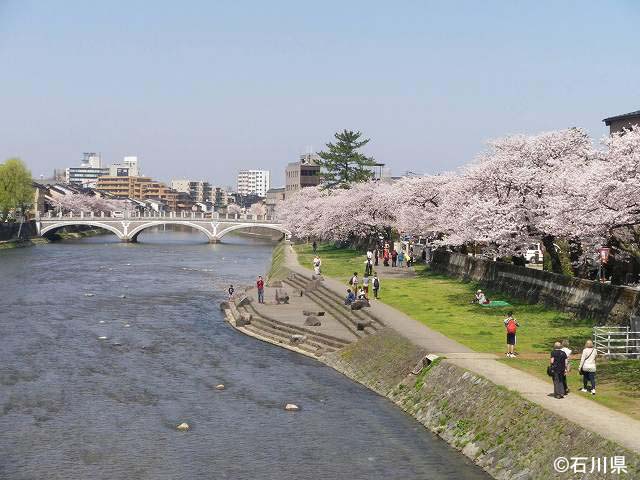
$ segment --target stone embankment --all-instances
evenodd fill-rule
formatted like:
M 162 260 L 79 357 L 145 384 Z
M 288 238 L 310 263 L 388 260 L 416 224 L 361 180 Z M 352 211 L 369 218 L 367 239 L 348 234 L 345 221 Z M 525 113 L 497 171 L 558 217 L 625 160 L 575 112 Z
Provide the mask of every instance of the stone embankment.
M 265 292 L 266 304 L 257 304 L 255 290 L 251 289 L 233 301 L 221 304 L 229 322 L 238 330 L 262 340 L 315 358 L 392 401 L 410 415 L 472 460 L 497 479 L 576 479 L 640 478 L 640 458 L 638 454 L 552 412 L 530 400 L 456 364 L 455 354 L 451 360 L 435 355 L 395 331 L 366 309 L 352 311 L 342 304 L 342 299 L 319 279 L 288 270 L 284 262 L 274 262 L 281 280 L 273 278 Z M 602 459 L 624 455 L 628 474 L 613 475 L 598 471 L 585 475 L 555 472 L 554 461 L 558 456 Z M 305 314 L 312 311 L 318 314 L 320 326 L 304 326 Z M 286 289 L 290 300 L 288 304 L 275 305 L 276 290 Z
M 549 272 L 517 266 L 511 264 L 487 260 L 451 252 L 435 251 L 431 265 L 432 271 L 468 281 L 475 281 L 487 288 L 507 293 L 518 299 L 533 303 L 541 303 L 563 311 L 574 313 L 579 318 L 588 318 L 602 324 L 631 325 L 636 332 L 640 327 L 640 290 L 624 287 L 610 285 L 556 274 Z

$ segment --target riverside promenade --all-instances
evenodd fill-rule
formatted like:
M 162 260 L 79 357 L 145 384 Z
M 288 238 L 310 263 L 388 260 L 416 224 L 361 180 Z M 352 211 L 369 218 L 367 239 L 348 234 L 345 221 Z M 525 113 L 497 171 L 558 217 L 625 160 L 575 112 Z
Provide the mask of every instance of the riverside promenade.
M 600 405 L 576 394 L 572 394 L 561 400 L 549 396 L 553 389 L 551 381 L 545 382 L 529 374 L 497 361 L 496 355 L 475 352 L 467 347 L 431 329 L 401 312 L 379 301 L 371 300 L 371 307 L 366 310 L 413 343 L 431 353 L 446 357 L 445 361 L 482 376 L 494 383 L 516 392 L 525 398 L 564 418 L 635 452 L 640 452 L 640 422 L 628 416 Z M 301 266 L 291 245 L 287 244 L 285 248 L 285 266 L 291 271 L 305 277 L 311 277 L 312 271 Z M 347 286 L 334 279 L 325 277 L 322 285 L 339 297 L 343 297 Z

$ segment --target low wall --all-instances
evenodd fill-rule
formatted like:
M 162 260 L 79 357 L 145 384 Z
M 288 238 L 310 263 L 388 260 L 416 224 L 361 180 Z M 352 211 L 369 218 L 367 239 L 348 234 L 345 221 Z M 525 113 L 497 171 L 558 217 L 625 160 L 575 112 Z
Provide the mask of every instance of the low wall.
M 13 222 L 0 222 L 0 241 L 8 241 L 17 239 L 18 232 L 20 229 L 20 224 Z M 30 221 L 22 224 L 22 228 L 20 234 L 20 239 L 27 239 L 33 237 L 37 235 L 35 223 L 34 221 Z
M 389 328 L 375 334 L 365 337 L 339 351 L 324 356 L 323 361 L 352 379 L 385 396 L 432 431 L 456 448 L 497 479 L 543 480 L 582 478 L 570 472 L 562 474 L 553 470 L 553 462 L 557 456 L 598 458 L 625 455 L 628 475 L 589 474 L 588 479 L 617 478 L 640 478 L 640 456 L 621 447 L 525 399 L 516 393 L 496 385 L 482 377 L 449 363 L 445 360 L 433 363 L 415 376 L 409 372 L 426 353 Z
M 544 271 L 517 266 L 510 264 L 475 258 L 467 255 L 442 251 L 435 251 L 433 257 L 431 266 L 433 271 L 465 280 L 475 281 L 490 289 L 500 291 L 530 303 L 541 303 L 564 311 L 573 313 L 580 318 L 592 319 L 599 324 L 631 325 L 636 328 L 640 328 L 640 290 L 604 284 L 582 279 L 564 276 Z

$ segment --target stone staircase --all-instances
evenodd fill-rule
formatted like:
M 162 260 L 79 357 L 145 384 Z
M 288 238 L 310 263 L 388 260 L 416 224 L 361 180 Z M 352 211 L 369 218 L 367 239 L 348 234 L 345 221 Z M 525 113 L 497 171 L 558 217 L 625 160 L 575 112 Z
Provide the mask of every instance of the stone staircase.
M 284 282 L 294 289 L 296 296 L 301 291 L 306 296 L 319 306 L 323 310 L 329 313 L 348 330 L 358 338 L 374 333 L 385 326 L 381 320 L 368 311 L 366 307 L 360 310 L 352 310 L 348 307 L 344 305 L 344 299 L 325 286 L 320 282 L 314 282 L 312 278 L 300 274 L 295 272 L 291 272 Z M 367 325 L 362 330 L 358 329 L 358 323 Z

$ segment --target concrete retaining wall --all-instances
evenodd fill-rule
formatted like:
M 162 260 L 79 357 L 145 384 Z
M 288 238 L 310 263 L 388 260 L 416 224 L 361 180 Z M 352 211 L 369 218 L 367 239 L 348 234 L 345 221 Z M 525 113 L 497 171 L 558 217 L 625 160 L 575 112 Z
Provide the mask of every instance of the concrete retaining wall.
M 536 480 L 586 478 L 569 473 L 561 474 L 554 471 L 553 462 L 557 456 L 598 458 L 625 455 L 628 468 L 628 475 L 615 475 L 616 478 L 640 478 L 640 456 L 633 453 L 525 399 L 516 393 L 495 385 L 484 378 L 445 361 L 435 362 L 415 376 L 409 372 L 426 353 L 389 328 L 368 336 L 334 353 L 325 356 L 324 362 L 356 381 L 387 397 L 409 414 L 498 479 Z M 610 475 L 594 473 L 587 475 L 589 479 L 614 478 Z
M 4 241 L 15 240 L 17 239 L 18 230 L 20 229 L 20 224 L 13 222 L 0 222 L 0 241 Z M 34 221 L 30 221 L 23 224 L 20 236 L 21 239 L 26 239 L 34 237 L 37 233 Z
M 587 280 L 564 276 L 544 271 L 476 258 L 461 254 L 442 251 L 435 251 L 431 267 L 435 272 L 469 281 L 476 281 L 485 287 L 506 293 L 516 298 L 532 303 L 541 303 L 565 311 L 573 313 L 580 318 L 594 319 L 598 324 L 630 325 L 640 328 L 640 290 L 603 284 Z

